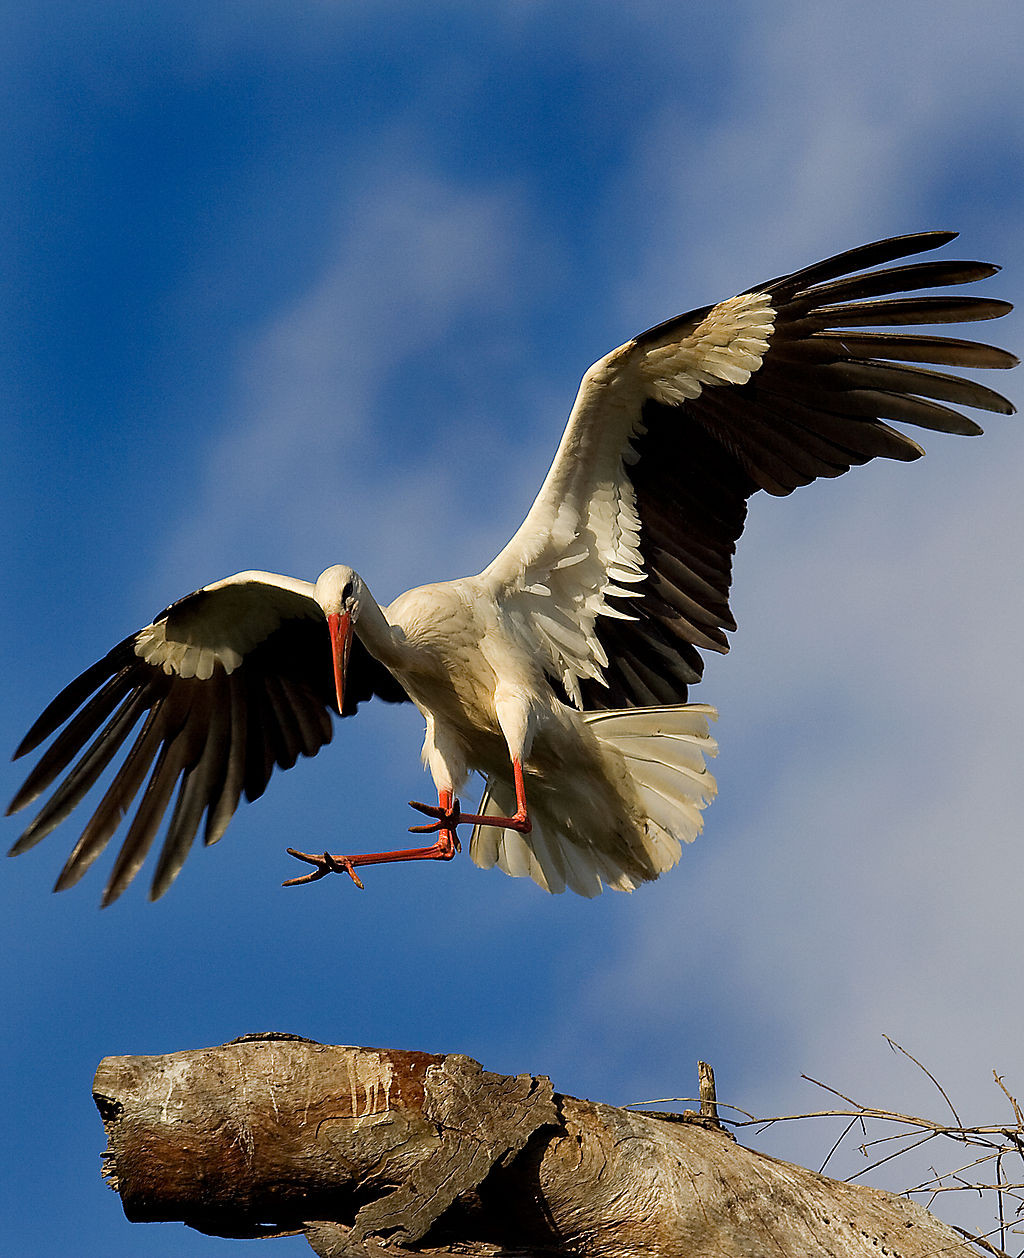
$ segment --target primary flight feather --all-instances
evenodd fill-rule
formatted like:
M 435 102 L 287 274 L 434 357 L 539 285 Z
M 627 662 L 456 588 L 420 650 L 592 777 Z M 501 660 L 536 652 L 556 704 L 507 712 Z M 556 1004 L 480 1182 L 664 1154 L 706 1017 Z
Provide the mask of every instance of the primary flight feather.
M 971 295 L 903 295 L 986 279 L 999 268 L 970 261 L 905 262 L 906 258 L 950 243 L 956 232 L 928 232 L 865 245 L 654 327 L 598 360 L 585 375 L 552 466 L 523 524 L 500 554 L 477 576 L 415 588 L 382 609 L 350 567 L 332 566 L 315 584 L 265 572 L 246 572 L 213 583 L 173 604 L 64 689 L 35 722 L 15 756 L 51 742 L 9 808 L 12 813 L 54 789 L 10 854 L 28 850 L 67 817 L 111 765 L 117 766 L 55 886 L 73 885 L 104 849 L 142 791 L 102 899 L 113 901 L 139 871 L 170 809 L 150 896 L 161 896 L 180 869 L 201 825 L 206 844 L 219 839 L 241 799 L 262 795 L 275 766 L 286 769 L 331 741 L 332 713 L 348 716 L 370 697 L 413 702 L 427 721 L 423 755 L 438 791 L 438 805 L 413 805 L 434 820 L 413 829 L 437 834 L 428 846 L 371 854 L 291 853 L 312 867 L 291 886 L 343 871 L 361 885 L 357 867 L 397 860 L 448 859 L 459 849 L 458 824 L 472 823 L 471 855 L 476 864 L 531 878 L 548 891 L 630 890 L 670 869 L 698 830 L 716 787 L 704 761 L 717 750 L 708 730 L 715 709 L 686 703 L 688 686 L 701 679 L 701 650 L 727 651 L 732 556 L 754 491 L 779 495 L 877 456 L 910 461 L 924 450 L 886 420 L 966 436 L 982 431 L 959 407 L 1010 414 L 1015 408 L 991 388 L 936 368 L 1009 368 L 1018 360 L 1004 349 L 911 329 L 999 318 L 1010 303 Z M 488 779 L 479 813 L 463 813 L 457 797 L 472 770 Z

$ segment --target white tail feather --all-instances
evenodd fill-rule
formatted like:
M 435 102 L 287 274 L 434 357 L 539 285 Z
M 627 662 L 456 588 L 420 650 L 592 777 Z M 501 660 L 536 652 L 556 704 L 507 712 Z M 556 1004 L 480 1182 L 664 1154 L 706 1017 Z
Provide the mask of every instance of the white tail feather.
M 717 744 L 709 733 L 709 721 L 717 719 L 717 711 L 708 705 L 681 706 L 586 713 L 580 715 L 600 741 L 620 753 L 646 817 L 638 857 L 654 878 L 679 862 L 682 842 L 692 842 L 703 827 L 702 809 L 715 797 L 717 786 L 704 760 L 717 754 Z M 529 877 L 554 895 L 568 888 L 588 898 L 599 894 L 604 885 L 628 892 L 647 879 L 621 867 L 612 852 L 603 850 L 596 844 L 586 847 L 538 816 L 539 807 L 530 808 L 534 827 L 529 836 L 488 826 L 474 828 L 469 851 L 474 862 L 483 869 L 497 866 L 513 877 Z M 489 778 L 479 810 L 485 816 L 508 816 L 516 808 L 511 784 Z
M 496 865 L 511 876 L 527 876 L 552 894 L 560 894 L 568 887 L 576 893 L 589 898 L 601 893 L 601 882 L 589 864 L 568 840 L 560 835 L 550 844 L 540 823 L 534 818 L 532 832 L 527 837 L 514 830 L 477 826 L 472 835 L 470 852 L 473 860 L 480 868 L 489 869 Z M 515 795 L 510 784 L 492 779 L 488 782 L 479 810 L 481 814 L 489 816 L 506 816 L 515 811 Z

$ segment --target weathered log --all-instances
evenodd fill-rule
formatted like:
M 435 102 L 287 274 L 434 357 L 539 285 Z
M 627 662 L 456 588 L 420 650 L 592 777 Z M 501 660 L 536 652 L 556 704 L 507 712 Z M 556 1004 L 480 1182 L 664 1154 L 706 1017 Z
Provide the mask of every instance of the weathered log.
M 106 1058 L 98 1068 L 93 1091 L 107 1132 L 106 1173 L 131 1221 L 180 1220 L 201 1231 L 240 1238 L 303 1233 L 320 1258 L 362 1258 L 422 1254 L 609 1256 L 830 1258 L 967 1256 L 977 1251 L 918 1205 L 879 1190 L 845 1184 L 739 1146 L 709 1115 L 651 1115 L 555 1094 L 546 1077 L 493 1075 L 465 1056 L 323 1045 L 293 1036 L 247 1037 L 220 1047 L 151 1057 Z

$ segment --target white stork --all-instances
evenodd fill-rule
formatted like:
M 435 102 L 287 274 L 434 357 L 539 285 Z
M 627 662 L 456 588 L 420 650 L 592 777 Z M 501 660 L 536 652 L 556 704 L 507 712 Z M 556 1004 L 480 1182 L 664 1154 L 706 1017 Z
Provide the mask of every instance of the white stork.
M 457 825 L 472 823 L 472 860 L 532 879 L 549 891 L 631 890 L 671 868 L 702 826 L 701 810 L 716 792 L 704 758 L 716 750 L 707 730 L 714 709 L 684 702 L 703 669 L 698 649 L 726 651 L 732 557 L 750 496 L 760 488 L 776 496 L 879 456 L 910 461 L 923 449 L 883 419 L 966 436 L 982 429 L 946 403 L 1008 414 L 1015 408 L 983 385 L 915 363 L 1006 369 L 1018 360 L 1006 351 L 966 340 L 890 329 L 998 318 L 1010 304 L 977 296 L 892 296 L 985 279 L 999 268 L 967 260 L 888 264 L 949 243 L 956 232 L 929 232 L 872 243 L 653 327 L 599 360 L 585 375 L 552 466 L 523 525 L 480 575 L 414 588 L 383 609 L 351 568 L 332 566 L 315 583 L 252 570 L 216 582 L 177 601 L 65 688 L 44 711 L 15 753 L 19 757 L 57 735 L 9 807 L 16 812 L 62 778 L 11 854 L 26 851 L 68 816 L 143 722 L 55 884 L 58 891 L 75 883 L 103 850 L 146 782 L 102 900 L 114 901 L 140 869 L 177 787 L 150 895 L 159 897 L 177 875 L 205 814 L 204 842 L 220 839 L 241 798 L 261 796 L 276 765 L 286 769 L 331 741 L 333 712 L 346 717 L 371 696 L 414 703 L 427 721 L 423 755 L 438 792 L 438 805 L 412 805 L 436 820 L 417 829 L 437 832 L 431 846 L 361 855 L 290 852 L 314 868 L 289 886 L 344 871 L 359 883 L 356 867 L 387 861 L 451 858 L 459 848 Z M 479 813 L 462 813 L 456 796 L 474 769 L 488 779 Z

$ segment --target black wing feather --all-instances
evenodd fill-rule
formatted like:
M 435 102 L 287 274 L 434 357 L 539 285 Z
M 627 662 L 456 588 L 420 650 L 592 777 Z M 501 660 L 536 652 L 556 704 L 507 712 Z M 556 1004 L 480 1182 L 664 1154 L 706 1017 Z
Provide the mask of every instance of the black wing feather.
M 243 794 L 253 800 L 264 792 L 274 768 L 291 768 L 300 756 L 313 756 L 333 737 L 331 714 L 336 711 L 329 633 L 321 615 L 305 613 L 284 617 L 229 675 L 218 663 L 209 679 L 182 677 L 142 658 L 135 649 L 140 635 L 129 637 L 63 689 L 38 718 L 16 752 L 17 759 L 54 737 L 7 811 L 21 810 L 57 782 L 52 794 L 11 850 L 13 856 L 34 845 L 68 816 L 116 759 L 135 730 L 135 737 L 57 879 L 57 891 L 75 884 L 107 846 L 142 790 L 103 897 L 104 906 L 118 897 L 135 876 L 150 851 L 174 799 L 150 893 L 153 900 L 163 894 L 180 871 L 205 816 L 204 843 L 212 843 L 222 835 Z M 391 702 L 408 701 L 401 684 L 355 638 L 349 658 L 344 716 L 375 695 Z M 214 592 L 206 589 L 170 605 L 155 622 L 167 622 L 169 635 L 179 621 L 186 641 Z
M 122 820 L 139 790 L 159 747 L 160 703 L 154 703 L 148 710 L 140 732 L 95 812 L 88 823 L 59 875 L 54 890 L 62 890 L 76 884 L 102 852 Z
M 642 410 L 643 434 L 633 440 L 639 460 L 631 467 L 647 581 L 615 605 L 637 617 L 634 621 L 600 618 L 597 632 L 610 661 L 604 686 L 590 679 L 580 686 L 585 708 L 605 708 L 686 701 L 687 687 L 700 679 L 704 664 L 696 648 L 727 651 L 726 633 L 736 627 L 728 605 L 733 554 L 744 525 L 747 499 L 760 488 L 779 496 L 821 477 L 834 477 L 877 456 L 908 461 L 921 457 L 922 447 L 884 420 L 964 435 L 980 433 L 980 427 L 953 406 L 1010 414 L 1014 406 L 995 391 L 959 376 L 907 364 L 923 363 L 966 368 L 1009 368 L 1017 357 L 1002 349 L 958 338 L 888 331 L 852 332 L 845 329 L 966 322 L 1003 317 L 1012 307 L 1007 301 L 967 296 L 893 296 L 889 295 L 986 279 L 999 269 L 987 263 L 952 260 L 885 266 L 950 242 L 956 232 L 930 232 L 873 242 L 748 290 L 770 295 L 777 317 L 762 364 L 745 385 L 706 386 L 698 397 L 676 407 L 648 399 Z M 660 324 L 634 339 L 637 348 L 690 334 L 713 308 L 708 306 Z
M 243 792 L 247 751 L 246 743 L 247 729 L 244 681 L 235 671 L 227 680 L 230 704 L 227 734 L 228 746 L 224 764 L 223 779 L 216 794 L 212 793 L 204 834 L 204 844 L 209 846 L 220 839 L 238 806 Z M 324 743 L 330 741 L 331 727 L 329 723 Z
M 191 848 L 203 814 L 211 798 L 215 797 L 214 784 L 218 779 L 224 758 L 224 737 L 228 715 L 225 676 L 218 672 L 210 680 L 211 684 L 196 693 L 203 706 L 202 712 L 191 711 L 187 731 L 186 767 L 182 775 L 174 811 L 168 826 L 151 887 L 150 898 L 154 900 L 160 897 L 178 874 Z

